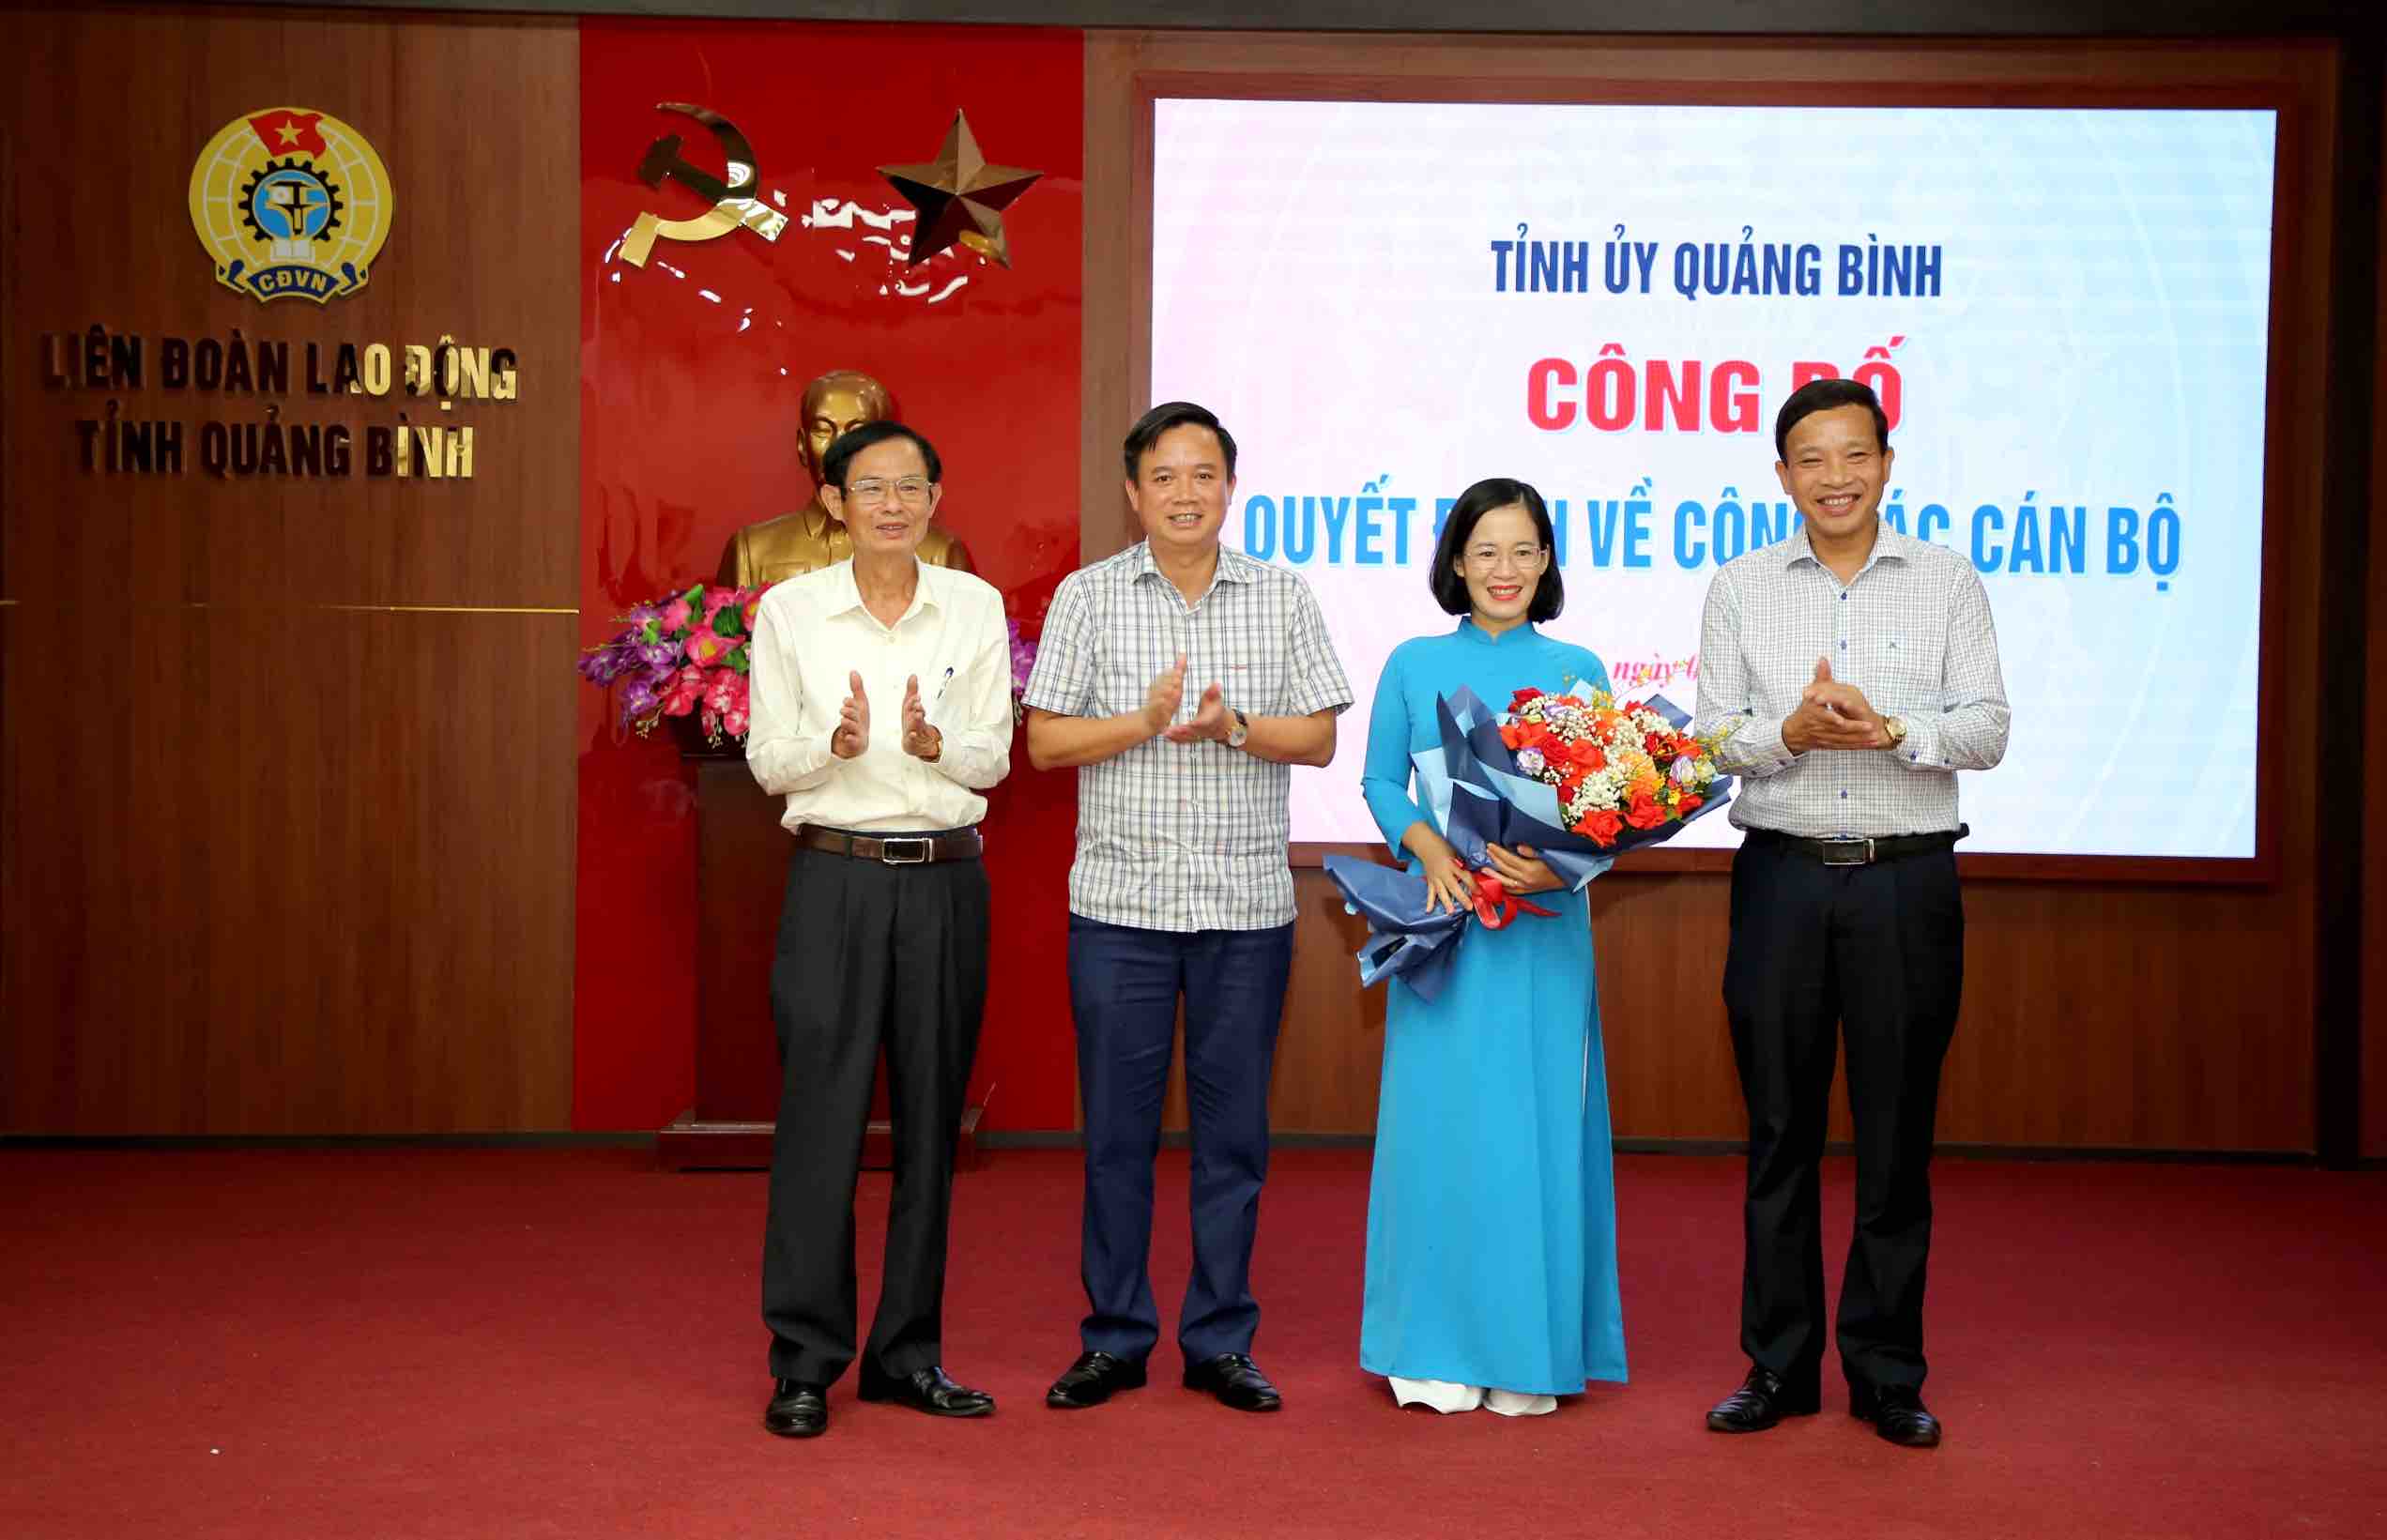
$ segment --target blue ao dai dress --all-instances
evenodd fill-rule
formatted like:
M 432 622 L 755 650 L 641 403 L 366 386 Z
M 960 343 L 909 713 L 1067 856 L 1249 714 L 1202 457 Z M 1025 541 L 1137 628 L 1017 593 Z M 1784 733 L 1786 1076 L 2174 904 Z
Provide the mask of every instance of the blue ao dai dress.
M 1533 894 L 1556 919 L 1522 915 L 1501 931 L 1469 926 L 1443 992 L 1430 1003 L 1399 979 L 1390 980 L 1381 1093 L 1369 1213 L 1360 1364 L 1371 1374 L 1546 1395 L 1580 1394 L 1589 1380 L 1627 1380 L 1617 1279 L 1610 1119 L 1586 899 L 1582 892 Z M 1598 656 L 1523 625 L 1494 636 L 1463 618 L 1453 633 L 1406 641 L 1387 659 L 1373 704 L 1363 779 L 1368 804 L 1385 838 L 1414 872 L 1421 864 L 1400 846 L 1404 831 L 1430 813 L 1412 791 L 1413 755 L 1438 742 L 1436 698 L 1466 686 L 1496 711 L 1522 687 L 1558 691 L 1584 678 L 1604 690 L 1609 680 Z

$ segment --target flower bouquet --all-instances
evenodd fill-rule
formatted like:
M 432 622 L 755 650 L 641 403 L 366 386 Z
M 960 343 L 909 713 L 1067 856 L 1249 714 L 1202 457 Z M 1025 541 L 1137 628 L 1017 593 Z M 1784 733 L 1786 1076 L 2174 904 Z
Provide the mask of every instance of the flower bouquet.
M 1465 688 L 1437 702 L 1439 742 L 1412 756 L 1427 810 L 1477 885 L 1474 912 L 1436 911 L 1423 876 L 1345 856 L 1329 856 L 1324 864 L 1352 911 L 1367 917 L 1371 934 L 1357 954 L 1363 986 L 1398 974 L 1428 999 L 1439 992 L 1469 921 L 1499 929 L 1520 912 L 1551 913 L 1517 898 L 1492 877 L 1487 846 L 1529 846 L 1568 886 L 1578 889 L 1608 869 L 1619 853 L 1664 840 L 1729 800 L 1731 778 L 1719 774 L 1712 755 L 1721 739 L 1701 740 L 1689 734 L 1689 716 L 1660 696 L 1620 705 L 1611 694 L 1579 682 L 1564 693 L 1519 690 L 1501 717 Z
M 696 715 L 709 744 L 744 738 L 749 724 L 750 637 L 763 590 L 698 585 L 633 608 L 622 618 L 629 625 L 612 640 L 584 651 L 577 669 L 590 683 L 609 687 L 620 682 L 620 721 L 623 727 L 646 736 L 665 718 Z

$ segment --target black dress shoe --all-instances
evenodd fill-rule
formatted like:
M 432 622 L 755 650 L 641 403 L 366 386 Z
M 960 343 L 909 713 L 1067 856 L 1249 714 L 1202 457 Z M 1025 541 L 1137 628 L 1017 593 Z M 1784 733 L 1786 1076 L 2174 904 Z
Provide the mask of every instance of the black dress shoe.
M 1048 1390 L 1046 1403 L 1052 1408 L 1070 1410 L 1089 1408 L 1102 1403 L 1117 1393 L 1147 1384 L 1147 1370 L 1143 1361 L 1129 1362 L 1101 1351 L 1083 1352 Z
M 956 1384 L 937 1365 L 926 1366 L 901 1377 L 891 1377 L 865 1365 L 860 1373 L 856 1395 L 863 1401 L 897 1403 L 934 1415 L 952 1417 L 976 1417 L 989 1415 L 995 1410 L 995 1400 L 988 1393 Z
M 774 1380 L 774 1397 L 768 1403 L 762 1423 L 768 1432 L 788 1438 L 810 1438 L 824 1433 L 829 1422 L 824 1385 L 780 1378 Z
M 1876 1388 L 1853 1380 L 1849 1383 L 1851 1415 L 1873 1424 L 1882 1440 L 1906 1447 L 1932 1448 L 1941 1442 L 1941 1427 L 1936 1418 L 1923 1407 L 1918 1389 L 1897 1386 Z
M 1279 1410 L 1282 1398 L 1275 1386 L 1262 1374 L 1247 1355 L 1229 1352 L 1186 1367 L 1183 1382 L 1186 1387 L 1209 1392 L 1224 1404 L 1239 1410 L 1262 1412 Z
M 1709 1411 L 1706 1421 L 1709 1430 L 1724 1433 L 1749 1433 L 1771 1428 L 1784 1416 L 1813 1414 L 1820 1410 L 1820 1386 L 1795 1387 L 1779 1375 L 1761 1366 L 1752 1366 L 1741 1386 Z

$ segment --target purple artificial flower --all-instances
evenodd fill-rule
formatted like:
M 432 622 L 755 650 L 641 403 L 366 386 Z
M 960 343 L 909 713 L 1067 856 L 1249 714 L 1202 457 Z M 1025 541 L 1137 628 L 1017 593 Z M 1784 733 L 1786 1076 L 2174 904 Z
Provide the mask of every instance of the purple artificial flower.
M 1032 673 L 1036 651 L 1035 645 L 1023 637 L 1018 620 L 1006 620 L 1009 640 L 1012 678 L 1015 691 L 1024 691 Z
M 1543 752 L 1539 748 L 1528 747 L 1519 751 L 1516 756 L 1517 772 L 1530 778 L 1538 778 L 1546 768 L 1546 760 Z
M 638 654 L 626 636 L 583 651 L 577 664 L 578 670 L 589 682 L 601 686 L 608 685 L 624 673 L 639 665 Z
M 669 642 L 656 642 L 641 646 L 637 650 L 640 658 L 649 669 L 661 671 L 666 676 L 675 668 L 679 655 L 679 648 Z

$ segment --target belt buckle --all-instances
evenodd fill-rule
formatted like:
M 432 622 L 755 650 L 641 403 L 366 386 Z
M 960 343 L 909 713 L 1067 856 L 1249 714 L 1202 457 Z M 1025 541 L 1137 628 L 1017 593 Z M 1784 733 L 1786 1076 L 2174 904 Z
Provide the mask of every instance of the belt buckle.
M 1823 847 L 1821 858 L 1824 866 L 1856 866 L 1873 863 L 1875 859 L 1875 841 L 1870 837 L 1865 839 L 1831 840 L 1818 842 Z
M 925 863 L 933 859 L 934 840 L 927 837 L 881 838 L 880 859 L 882 863 L 893 865 Z M 899 846 L 914 852 L 910 854 L 897 854 Z

